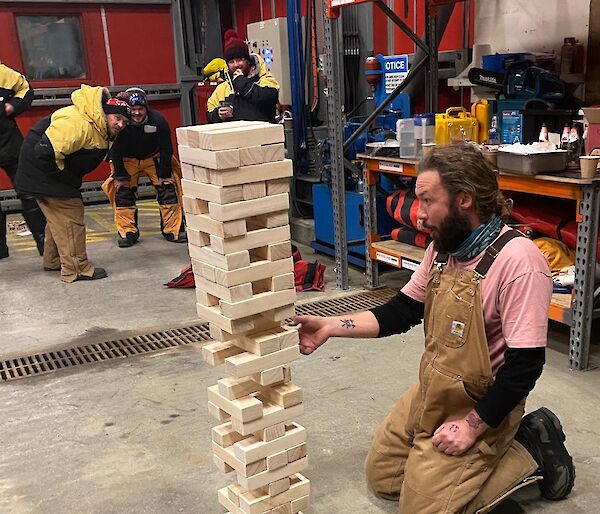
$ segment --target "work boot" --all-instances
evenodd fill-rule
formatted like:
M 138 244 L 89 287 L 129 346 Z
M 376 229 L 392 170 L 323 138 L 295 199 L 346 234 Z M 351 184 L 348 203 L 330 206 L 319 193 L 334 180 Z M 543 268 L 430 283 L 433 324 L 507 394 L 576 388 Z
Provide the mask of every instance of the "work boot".
M 3 244 L 0 243 L 0 259 L 3 259 L 9 257 L 9 251 L 8 247 L 5 243 Z
M 123 248 L 130 247 L 137 243 L 139 239 L 139 232 L 127 232 L 124 238 L 118 234 L 118 247 Z
M 45 239 L 45 234 L 43 233 L 39 233 L 41 234 L 32 234 L 33 237 L 36 244 L 37 249 L 40 256 L 43 256 Z
M 575 469 L 572 458 L 569 454 L 564 444 L 566 438 L 559 420 L 556 415 L 546 408 L 543 407 L 523 417 L 516 435 L 515 439 L 525 447 L 539 465 L 540 473 L 544 478 L 538 483 L 542 497 L 551 500 L 560 500 L 565 498 L 571 491 L 574 485 L 575 475 Z
M 74 280 L 76 281 L 85 280 L 83 281 L 95 280 L 105 278 L 109 276 L 104 268 L 97 267 L 94 271 L 92 276 L 86 276 L 80 275 Z
M 179 232 L 177 240 L 172 233 L 167 233 L 163 232 L 163 236 L 167 241 L 175 243 L 186 243 L 188 242 L 187 238 L 187 234 L 184 230 L 183 232 Z

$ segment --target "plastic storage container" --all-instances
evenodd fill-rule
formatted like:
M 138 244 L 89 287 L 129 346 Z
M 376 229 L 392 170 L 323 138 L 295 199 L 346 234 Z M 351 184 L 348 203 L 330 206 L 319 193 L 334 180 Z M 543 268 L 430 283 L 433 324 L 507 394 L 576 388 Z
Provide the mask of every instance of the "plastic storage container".
M 568 152 L 563 150 L 551 152 L 528 154 L 518 154 L 504 151 L 500 149 L 497 155 L 497 163 L 499 171 L 509 171 L 516 174 L 527 175 L 534 175 L 552 172 L 560 172 L 565 170 L 567 164 Z
M 400 157 L 407 158 L 415 158 L 417 154 L 417 145 L 415 135 L 415 120 L 411 118 L 404 119 L 399 119 L 396 124 L 396 134 L 400 147 L 399 151 Z
M 422 150 L 422 144 L 427 144 L 434 143 L 435 129 L 435 120 L 434 115 L 430 113 L 424 114 L 417 114 L 414 120 L 415 128 L 416 151 L 416 155 L 420 157 L 423 153 Z
M 447 109 L 445 113 L 439 113 L 435 115 L 435 145 L 444 145 L 459 141 L 478 141 L 478 123 L 476 119 L 462 107 L 453 107 Z

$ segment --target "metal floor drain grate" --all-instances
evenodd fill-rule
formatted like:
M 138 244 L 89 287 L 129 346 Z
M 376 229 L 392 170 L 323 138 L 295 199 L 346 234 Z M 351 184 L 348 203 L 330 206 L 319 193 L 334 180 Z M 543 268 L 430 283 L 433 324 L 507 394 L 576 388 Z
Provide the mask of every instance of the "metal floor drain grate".
M 57 370 L 161 351 L 193 343 L 211 341 L 209 326 L 206 322 L 193 326 L 163 331 L 66 349 L 42 353 L 0 361 L 0 378 L 5 382 L 53 372 Z M 377 290 L 361 292 L 328 299 L 311 301 L 296 305 L 296 314 L 310 314 L 326 316 L 333 316 L 366 310 L 388 302 L 397 292 L 393 289 L 385 288 Z

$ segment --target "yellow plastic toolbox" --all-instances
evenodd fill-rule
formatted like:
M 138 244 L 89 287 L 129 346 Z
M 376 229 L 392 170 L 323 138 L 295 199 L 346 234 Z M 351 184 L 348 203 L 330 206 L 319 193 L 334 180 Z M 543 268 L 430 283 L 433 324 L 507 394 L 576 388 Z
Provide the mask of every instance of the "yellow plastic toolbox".
M 449 144 L 456 141 L 478 141 L 478 124 L 477 119 L 470 114 L 462 107 L 452 107 L 447 109 L 445 113 L 435 114 L 435 145 L 442 145 Z

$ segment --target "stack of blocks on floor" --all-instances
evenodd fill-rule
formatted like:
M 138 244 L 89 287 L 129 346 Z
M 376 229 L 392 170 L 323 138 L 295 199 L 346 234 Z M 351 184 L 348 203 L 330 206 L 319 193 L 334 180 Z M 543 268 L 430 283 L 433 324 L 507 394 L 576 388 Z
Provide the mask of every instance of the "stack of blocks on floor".
M 212 429 L 212 445 L 216 466 L 225 473 L 235 472 L 236 482 L 217 491 L 219 501 L 231 514 L 295 514 L 308 507 L 310 484 L 300 472 L 307 467 L 306 430 L 292 420 L 303 413 L 303 391 L 291 382 L 289 363 L 300 357 L 297 330 L 281 323 L 294 314 L 295 292 L 288 212 L 289 179 L 292 175 L 292 162 L 284 158 L 283 126 L 260 122 L 239 122 L 177 128 L 182 174 L 183 202 L 186 218 L 190 254 L 196 283 L 198 316 L 209 321 L 213 342 L 203 347 L 203 358 L 213 366 L 224 364 L 229 376 L 208 388 L 208 410 L 221 424 Z

